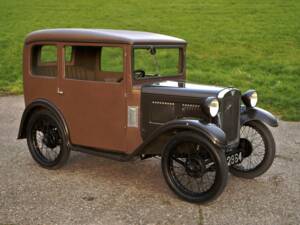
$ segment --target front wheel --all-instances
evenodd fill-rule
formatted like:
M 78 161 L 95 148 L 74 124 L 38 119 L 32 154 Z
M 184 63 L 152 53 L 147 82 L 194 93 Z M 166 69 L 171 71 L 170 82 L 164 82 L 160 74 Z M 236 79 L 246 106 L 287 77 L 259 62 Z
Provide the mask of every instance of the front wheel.
M 258 121 L 250 121 L 241 126 L 240 136 L 242 141 L 248 146 L 244 150 L 244 158 L 242 162 L 238 164 L 231 166 L 229 169 L 232 174 L 236 176 L 249 179 L 254 178 L 261 175 L 267 171 L 273 163 L 275 155 L 275 142 L 271 133 L 269 129 L 262 122 Z
M 187 131 L 176 134 L 168 143 L 162 155 L 162 170 L 166 181 L 170 188 L 180 197 L 187 201 L 195 203 L 207 203 L 217 198 L 223 191 L 227 183 L 228 173 L 228 167 L 226 161 L 224 152 L 213 145 L 210 141 L 196 133 Z

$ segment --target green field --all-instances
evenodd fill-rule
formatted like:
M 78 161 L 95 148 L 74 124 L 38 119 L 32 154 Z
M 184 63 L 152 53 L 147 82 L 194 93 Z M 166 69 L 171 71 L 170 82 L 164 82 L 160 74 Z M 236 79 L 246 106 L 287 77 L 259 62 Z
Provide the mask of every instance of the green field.
M 25 1 L 9 0 L 0 0 L 0 94 L 17 94 L 22 93 L 22 46 L 25 35 L 34 30 L 47 28 L 70 27 L 105 28 L 142 30 L 157 32 L 176 36 L 187 40 L 189 44 L 187 64 L 188 72 L 188 79 L 195 82 L 239 87 L 242 91 L 252 88 L 257 89 L 259 96 L 259 106 L 270 110 L 283 119 L 290 120 L 300 120 L 300 0 L 184 0 L 180 1 L 144 0 L 129 1 L 75 0 L 45 1 L 29 0 Z

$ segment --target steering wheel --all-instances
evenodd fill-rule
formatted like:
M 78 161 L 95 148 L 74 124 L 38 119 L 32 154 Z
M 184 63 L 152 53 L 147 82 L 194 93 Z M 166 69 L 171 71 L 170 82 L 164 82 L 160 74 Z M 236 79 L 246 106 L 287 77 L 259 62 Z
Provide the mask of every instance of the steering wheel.
M 135 78 L 141 78 L 145 77 L 145 71 L 142 69 L 136 69 L 138 70 L 134 70 L 134 74 Z

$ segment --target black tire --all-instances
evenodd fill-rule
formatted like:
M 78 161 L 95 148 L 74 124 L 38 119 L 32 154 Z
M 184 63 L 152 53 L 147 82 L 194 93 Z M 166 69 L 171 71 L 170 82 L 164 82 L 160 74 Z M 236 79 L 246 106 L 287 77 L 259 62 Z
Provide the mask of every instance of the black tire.
M 223 191 L 227 183 L 228 175 L 228 168 L 224 152 L 211 143 L 208 139 L 194 132 L 186 131 L 185 132 L 181 132 L 172 137 L 166 146 L 162 155 L 162 171 L 167 184 L 179 197 L 189 202 L 196 203 L 207 203 L 216 199 Z M 193 185 L 196 183 L 192 183 L 191 188 L 183 183 L 175 173 L 175 166 L 174 162 L 178 163 L 182 166 L 181 170 L 185 170 L 186 176 L 192 182 L 196 182 L 197 189 L 195 192 Z M 203 179 L 206 174 L 215 172 L 215 175 L 211 185 L 207 187 L 207 190 L 199 188 L 204 183 Z M 180 150 L 181 146 L 188 147 L 188 150 Z M 187 165 L 192 163 L 193 159 L 194 166 L 189 168 Z M 198 170 L 190 170 L 193 169 L 198 168 Z M 182 157 L 185 161 L 181 161 Z M 200 186 L 199 185 L 199 178 L 200 180 Z M 215 171 L 211 170 L 215 168 Z
M 52 113 L 47 110 L 40 110 L 33 113 L 33 114 L 29 119 L 26 130 L 27 142 L 29 150 L 34 160 L 41 166 L 48 169 L 57 169 L 64 165 L 68 159 L 70 154 L 70 150 L 67 145 L 67 141 L 63 126 L 59 119 Z
M 234 165 L 229 168 L 230 172 L 235 176 L 250 179 L 260 176 L 268 170 L 272 164 L 274 160 L 276 149 L 275 142 L 271 132 L 266 125 L 259 121 L 250 121 L 246 123 L 241 127 L 241 136 L 246 139 L 250 142 L 253 149 L 251 153 L 248 157 L 244 158 L 240 164 Z M 256 138 L 260 137 L 261 140 L 260 143 L 255 145 L 255 138 L 250 136 L 249 134 L 242 134 L 243 126 L 250 130 L 254 133 Z M 247 160 L 253 162 L 253 166 L 249 166 L 247 169 L 246 166 Z M 256 160 L 254 160 L 254 156 L 257 156 Z M 249 130 L 248 133 L 252 133 Z

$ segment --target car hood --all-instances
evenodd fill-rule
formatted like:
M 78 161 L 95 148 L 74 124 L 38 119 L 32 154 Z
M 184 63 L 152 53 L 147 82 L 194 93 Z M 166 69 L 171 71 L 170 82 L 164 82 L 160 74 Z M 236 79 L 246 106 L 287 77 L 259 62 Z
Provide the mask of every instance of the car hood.
M 217 97 L 222 91 L 228 89 L 224 87 L 205 85 L 203 85 L 195 84 L 182 81 L 162 81 L 164 82 L 159 82 L 148 84 L 143 85 L 142 88 L 142 93 L 147 94 L 147 93 L 152 94 L 166 95 L 175 96 L 181 96 L 190 97 L 201 98 L 210 96 Z

